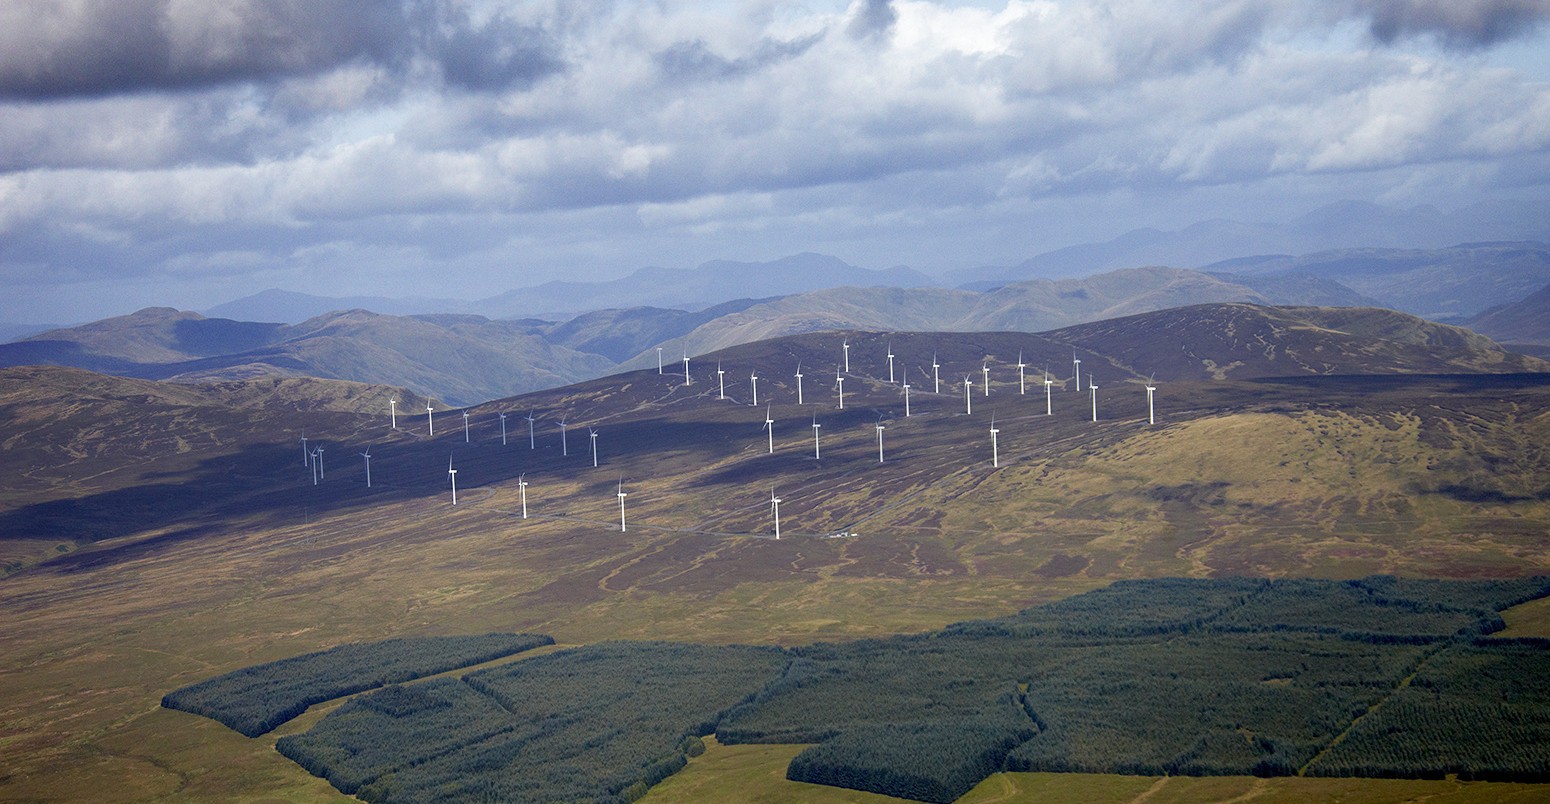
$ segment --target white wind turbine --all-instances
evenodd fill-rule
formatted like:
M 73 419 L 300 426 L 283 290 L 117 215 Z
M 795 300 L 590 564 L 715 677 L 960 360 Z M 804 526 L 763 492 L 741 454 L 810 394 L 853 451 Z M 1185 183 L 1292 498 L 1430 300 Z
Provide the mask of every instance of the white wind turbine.
M 1050 377 L 1047 366 L 1044 372 L 1044 378 L 1043 383 L 1046 389 L 1046 415 L 1052 415 L 1052 387 L 1053 381 Z
M 451 487 L 451 493 L 452 505 L 457 505 L 456 490 L 456 475 L 457 471 L 453 466 L 453 461 L 452 456 L 449 452 L 449 460 L 448 471 Z
M 462 415 L 464 421 L 465 435 L 465 444 L 470 442 L 469 424 L 470 414 L 467 410 L 463 410 Z
M 658 360 L 658 371 L 659 375 L 663 374 L 663 348 L 659 346 L 656 349 Z
M 568 457 L 568 441 L 567 434 L 566 415 L 563 415 L 559 423 L 562 435 L 562 457 Z
M 314 459 L 312 459 L 309 464 L 311 468 L 312 479 L 315 486 L 319 484 L 318 471 L 318 462 Z M 315 455 L 309 457 L 315 458 Z
M 304 461 L 304 465 L 310 466 L 310 452 L 307 448 L 307 444 L 308 440 L 306 436 L 303 435 L 300 440 Z
M 781 538 L 780 533 L 780 521 L 779 506 L 782 500 L 775 495 L 774 487 L 772 485 L 771 498 L 772 513 L 774 524 L 774 537 L 777 541 Z
M 530 413 L 525 417 L 529 425 L 530 445 L 530 450 L 536 450 L 536 440 L 534 432 L 534 423 L 535 419 L 534 412 L 531 408 Z
M 765 427 L 768 433 L 768 453 L 773 455 L 773 426 L 774 422 L 771 416 L 770 406 L 767 406 L 767 411 L 765 423 Z
M 850 366 L 848 357 L 849 353 L 849 348 L 848 339 L 845 339 L 842 344 L 844 357 L 843 365 L 846 373 L 850 373 Z
M 934 394 L 940 395 L 940 379 L 939 374 L 940 364 L 939 364 L 937 355 L 934 351 L 932 364 L 934 385 Z
M 618 486 L 617 497 L 619 505 L 621 532 L 627 532 L 625 513 L 625 499 L 628 494 L 622 491 L 622 475 Z
M 895 382 L 894 375 L 894 354 L 891 349 L 891 340 L 887 346 L 887 355 L 886 355 L 889 373 L 889 383 L 892 384 Z
M 989 397 L 989 380 L 988 361 L 986 362 L 982 362 L 982 371 L 984 379 L 984 396 Z
M 427 403 L 426 408 L 428 423 L 428 435 L 433 437 L 434 433 L 432 410 L 433 411 L 431 404 Z
M 717 372 L 720 389 L 719 394 L 719 400 L 725 400 L 724 385 L 724 372 L 718 360 L 716 374 Z
M 1077 357 L 1077 353 L 1073 350 L 1073 362 L 1074 372 L 1075 388 L 1079 391 L 1081 386 L 1080 379 L 1080 366 L 1081 360 Z
M 757 382 L 758 378 L 755 371 L 751 373 L 750 379 L 752 390 L 752 398 L 751 405 L 756 407 L 758 399 L 757 394 Z
M 526 488 L 528 484 L 525 480 L 525 472 L 519 478 L 518 486 L 521 495 L 522 519 L 528 518 L 527 501 Z
M 876 424 L 876 428 L 878 440 L 879 460 L 880 464 L 884 462 L 883 441 L 883 432 L 885 427 L 880 418 Z
M 598 431 L 588 426 L 593 464 L 594 468 L 598 467 L 598 460 L 597 443 Z
M 370 448 L 368 447 L 366 451 L 360 454 L 364 460 L 366 480 L 366 484 L 368 488 L 372 487 L 370 464 L 370 459 L 371 457 L 369 452 Z
M 1147 395 L 1149 425 L 1155 425 L 1154 406 L 1154 393 L 1157 389 L 1153 384 L 1155 373 L 1148 380 L 1145 388 Z
M 816 411 L 814 414 L 812 426 L 814 434 L 815 460 L 821 460 L 821 452 L 819 436 L 821 424 L 816 421 Z
M 1017 367 L 1019 371 L 1019 379 L 1020 395 L 1025 395 L 1025 383 L 1024 374 L 1026 365 L 1023 359 L 1023 354 L 1020 350 L 1018 360 Z
M 972 388 L 972 379 L 970 375 L 965 375 L 964 382 L 964 391 L 965 411 L 966 415 L 972 415 L 972 404 L 971 400 Z
M 1096 401 L 1096 393 L 1097 387 L 1090 375 L 1089 380 L 1089 386 L 1091 394 L 1092 404 L 1092 421 L 1097 423 L 1098 419 Z
M 999 430 L 995 424 L 995 418 L 993 413 L 990 429 L 990 433 L 992 438 L 993 456 L 993 467 L 999 467 L 998 438 Z
M 499 415 L 501 426 L 502 445 L 507 446 L 507 441 L 506 424 L 507 414 L 502 411 Z
M 314 452 L 314 459 L 320 480 L 326 478 L 323 463 L 324 446 L 319 443 Z
M 910 417 L 910 385 L 907 379 L 907 367 L 901 370 L 901 379 L 903 379 L 902 387 L 904 392 L 905 410 L 906 417 Z
M 683 354 L 685 387 L 692 385 L 692 381 L 690 371 L 690 361 L 685 350 Z
M 390 399 L 390 416 L 391 428 L 397 431 L 396 420 L 396 399 Z
M 844 378 L 837 365 L 836 375 L 837 379 L 836 385 L 838 390 L 838 398 L 839 404 L 838 406 L 840 410 L 844 410 L 844 399 L 843 384 Z
M 798 395 L 798 404 L 803 405 L 803 375 L 800 362 L 799 362 L 794 376 L 796 380 Z

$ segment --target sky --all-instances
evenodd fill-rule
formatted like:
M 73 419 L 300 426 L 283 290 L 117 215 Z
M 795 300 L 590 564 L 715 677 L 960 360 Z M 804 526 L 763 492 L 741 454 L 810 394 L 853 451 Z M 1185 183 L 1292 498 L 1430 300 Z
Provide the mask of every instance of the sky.
M 157 304 L 197 310 L 272 286 L 311 294 L 478 298 L 554 279 L 611 279 L 643 266 L 690 267 L 711 259 L 762 260 L 814 250 L 872 269 L 904 264 L 929 272 L 1018 262 L 1048 249 L 1111 238 L 1137 227 L 1177 228 L 1208 218 L 1280 222 L 1340 199 L 1453 209 L 1481 200 L 1550 198 L 1550 0 L 814 0 L 442 2 L 438 0 L 7 0 L 0 8 L 0 322 L 79 322 Z

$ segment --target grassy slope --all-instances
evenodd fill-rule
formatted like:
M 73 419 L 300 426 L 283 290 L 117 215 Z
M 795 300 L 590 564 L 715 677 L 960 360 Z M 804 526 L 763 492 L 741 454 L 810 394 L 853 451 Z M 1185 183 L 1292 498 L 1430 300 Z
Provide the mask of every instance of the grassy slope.
M 400 635 L 535 630 L 573 644 L 622 637 L 787 644 L 922 630 L 1051 600 L 1122 577 L 1245 572 L 1345 577 L 1383 570 L 1429 575 L 1499 575 L 1550 571 L 1547 496 L 1550 390 L 1426 380 L 1365 390 L 1247 383 L 1172 383 L 1159 392 L 1159 426 L 1143 427 L 1144 396 L 1135 384 L 1105 383 L 1104 422 L 1090 424 L 1086 394 L 1056 391 L 1056 416 L 1044 417 L 1042 393 L 1019 397 L 1002 361 L 992 399 L 1002 431 L 1002 469 L 988 465 L 988 403 L 962 417 L 957 393 L 916 395 L 915 418 L 902 419 L 897 389 L 856 376 L 847 383 L 847 419 L 827 405 L 796 408 L 789 379 L 773 378 L 760 394 L 776 398 L 777 455 L 766 456 L 761 412 L 746 404 L 746 371 L 729 391 L 745 403 L 720 402 L 703 363 L 689 392 L 650 371 L 512 402 L 509 447 L 500 448 L 494 405 L 477 408 L 472 446 L 451 415 L 426 439 L 423 414 L 390 435 L 378 417 L 308 417 L 309 432 L 340 443 L 328 483 L 314 489 L 294 453 L 294 417 L 263 419 L 184 413 L 186 420 L 149 418 L 143 432 L 104 431 L 88 446 L 128 454 L 171 432 L 189 441 L 185 461 L 155 468 L 185 480 L 222 454 L 252 458 L 226 490 L 250 494 L 244 505 L 149 513 L 114 540 L 0 582 L 8 626 L 0 638 L 0 797 L 72 798 L 110 787 L 124 797 L 331 799 L 332 790 L 273 753 L 266 741 L 244 739 L 213 723 L 155 707 L 164 691 L 226 670 L 347 642 Z M 914 373 L 934 346 L 956 370 L 1018 347 L 988 335 L 955 350 L 948 342 L 895 342 Z M 570 459 L 562 458 L 551 412 L 564 408 L 575 423 L 600 425 L 604 467 L 592 471 L 574 429 Z M 860 530 L 855 539 L 754 539 L 716 533 L 766 534 L 770 483 L 779 484 L 787 535 Z M 377 487 L 367 494 L 353 446 L 373 439 Z M 853 339 L 857 370 L 874 374 L 881 337 Z M 75 481 L 73 494 L 144 482 L 128 473 Z M 461 505 L 446 505 L 444 457 L 456 451 Z M 625 475 L 632 529 L 617 533 L 614 485 Z M 888 464 L 876 464 L 874 422 L 877 410 L 888 412 Z M 809 418 L 816 408 L 824 421 L 824 462 L 811 462 Z M 527 451 L 523 413 L 531 404 L 541 416 L 539 450 Z M 186 437 L 200 427 L 250 445 L 242 450 Z M 529 473 L 532 519 L 521 521 L 516 476 Z M 1109 777 L 1061 778 L 1094 794 L 1117 784 Z M 742 354 L 773 373 L 795 355 Z M 147 545 L 145 540 L 189 528 L 191 518 L 206 531 Z M 833 399 L 829 384 L 808 380 L 809 401 Z

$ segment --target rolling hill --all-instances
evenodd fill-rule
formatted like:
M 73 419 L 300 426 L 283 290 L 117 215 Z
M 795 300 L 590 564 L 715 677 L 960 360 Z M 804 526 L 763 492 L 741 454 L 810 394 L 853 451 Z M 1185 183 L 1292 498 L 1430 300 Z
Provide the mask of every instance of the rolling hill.
M 1502 343 L 1550 346 L 1550 283 L 1546 286 L 1518 301 L 1490 309 L 1468 320 L 1465 325 Z
M 347 643 L 405 636 L 544 633 L 569 646 L 623 638 L 787 646 L 928 631 L 966 620 L 992 618 L 1130 578 L 1231 576 L 1357 578 L 1380 572 L 1422 577 L 1519 577 L 1549 571 L 1550 373 L 1467 333 L 1379 310 L 1273 310 L 1221 303 L 1041 332 L 825 331 L 747 343 L 692 358 L 691 384 L 648 368 L 473 406 L 467 437 L 455 411 L 388 426 L 385 414 L 254 408 L 244 391 L 210 405 L 212 391 L 56 369 L 17 369 L 3 396 L 8 421 L 22 421 L 0 446 L 0 528 L 7 546 L 31 540 L 31 565 L 0 582 L 8 626 L 0 637 L 0 710 L 8 727 L 0 798 L 78 798 L 110 784 L 122 799 L 329 798 L 335 791 L 258 741 L 156 704 L 167 691 L 232 670 Z M 729 754 L 714 746 L 704 759 L 754 758 L 744 780 L 772 799 L 832 795 L 782 779 L 789 752 Z M 327 478 L 316 484 L 297 453 L 301 435 L 329 444 Z M 1293 777 L 1277 788 L 1292 797 L 1323 798 L 1331 788 Z M 1113 778 L 1072 776 L 1066 794 L 1090 799 Z M 842 359 L 842 341 L 851 344 L 843 411 L 829 367 Z M 1077 388 L 1068 373 L 1073 348 L 1099 389 Z M 1143 378 L 1156 372 L 1156 425 L 1148 425 Z M 782 497 L 783 540 L 772 539 L 771 491 Z M 912 393 L 886 379 L 889 345 Z M 325 712 L 313 710 L 275 735 L 305 731 Z M 359 452 L 370 446 L 374 484 L 368 489 Z M 448 460 L 457 471 L 458 505 L 448 499 Z M 1000 431 L 998 467 L 991 462 L 991 417 Z M 1452 783 L 1487 800 L 1501 788 Z M 629 530 L 619 529 L 620 488 L 627 494 Z M 796 363 L 808 368 L 798 405 Z M 1032 369 L 1019 389 L 1018 354 Z M 1058 374 L 1045 397 L 1042 366 Z M 933 355 L 945 383 L 933 394 Z M 1148 336 L 1173 350 L 1143 351 Z

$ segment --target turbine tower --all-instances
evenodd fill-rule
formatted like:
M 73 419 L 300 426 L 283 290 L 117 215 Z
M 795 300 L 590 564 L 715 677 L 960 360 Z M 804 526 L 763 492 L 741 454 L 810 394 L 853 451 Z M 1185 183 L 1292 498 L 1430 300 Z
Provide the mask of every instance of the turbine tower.
M 1080 390 L 1080 366 L 1081 360 L 1077 357 L 1077 353 L 1073 350 L 1073 362 L 1075 386 L 1077 390 Z
M 683 356 L 685 387 L 692 385 L 692 381 L 690 371 L 690 361 L 685 350 Z
M 507 441 L 506 424 L 507 414 L 502 411 L 499 415 L 501 426 L 502 445 L 507 446 Z
M 771 412 L 769 406 L 767 406 L 767 412 L 765 424 L 768 434 L 768 450 L 769 454 L 773 454 L 773 420 L 771 417 Z
M 1154 406 L 1154 394 L 1156 387 L 1152 384 L 1156 374 L 1153 374 L 1148 380 L 1145 388 L 1147 395 L 1149 425 L 1155 425 Z
M 658 360 L 658 371 L 659 375 L 663 374 L 663 348 L 659 346 L 656 349 Z
M 995 425 L 995 419 L 993 413 L 990 432 L 992 438 L 993 456 L 993 467 L 999 467 L 998 440 L 999 429 Z
M 434 433 L 432 411 L 432 407 L 428 402 L 426 406 L 428 425 L 428 435 L 433 437 Z
M 325 479 L 326 475 L 323 464 L 324 447 L 321 443 L 315 448 L 314 457 L 319 479 Z
M 566 416 L 562 414 L 562 418 L 559 423 L 562 435 L 562 457 L 568 457 L 568 443 L 566 421 Z
M 1090 376 L 1089 381 L 1089 386 L 1091 394 L 1092 404 L 1092 422 L 1098 422 L 1096 402 L 1096 393 L 1097 387 Z
M 530 450 L 536 450 L 536 441 L 534 433 L 534 423 L 535 419 L 534 412 L 531 408 L 530 413 L 525 417 L 529 425 L 530 445 Z
M 758 401 L 757 396 L 757 379 L 756 371 L 751 372 L 750 380 L 752 389 L 752 398 L 751 405 L 756 406 Z
M 821 460 L 821 452 L 819 436 L 821 424 L 816 421 L 816 411 L 814 414 L 812 426 L 814 434 L 815 460 Z
M 774 537 L 777 541 L 781 538 L 780 533 L 780 521 L 779 506 L 782 500 L 775 495 L 774 487 L 772 485 L 771 496 L 772 513 L 774 524 Z
M 370 464 L 369 446 L 366 451 L 360 454 L 364 460 L 366 480 L 366 484 L 368 488 L 372 487 Z
M 598 432 L 590 426 L 588 427 L 591 446 L 593 464 L 594 468 L 598 467 L 598 461 L 597 442 Z
M 883 440 L 883 432 L 885 427 L 880 418 L 876 425 L 877 436 L 878 438 L 879 462 L 884 463 Z
M 625 499 L 628 494 L 622 491 L 622 475 L 618 487 L 617 496 L 619 505 L 620 517 L 620 528 L 621 532 L 627 532 L 625 513 Z
M 1025 371 L 1026 365 L 1023 359 L 1023 354 L 1020 350 L 1018 360 L 1017 367 L 1019 371 L 1019 391 L 1020 395 L 1025 395 Z
M 519 478 L 518 486 L 521 496 L 522 518 L 527 520 L 528 516 L 526 488 L 527 484 L 525 480 L 525 472 Z
M 843 365 L 846 373 L 850 373 L 850 367 L 848 355 L 849 355 L 849 348 L 848 339 L 845 339 L 842 344 L 844 357 Z
M 452 457 L 449 452 L 449 463 L 448 470 L 451 487 L 451 493 L 452 505 L 457 505 L 456 490 L 456 475 L 457 471 L 453 466 Z
M 844 378 L 837 365 L 836 375 L 837 379 L 838 398 L 839 404 L 838 406 L 840 410 L 844 410 L 844 401 L 843 384 Z
M 887 347 L 887 355 L 886 355 L 889 373 L 889 383 L 891 384 L 895 383 L 894 374 L 894 354 L 891 349 L 891 340 Z
M 982 371 L 984 379 L 984 396 L 989 397 L 989 382 L 988 361 L 985 362 L 982 362 Z
M 462 413 L 465 429 L 465 443 L 470 443 L 469 424 L 470 414 L 466 409 Z
M 391 427 L 393 430 L 397 430 L 396 421 L 396 399 L 390 399 L 390 417 Z
M 716 372 L 718 376 L 719 386 L 720 387 L 719 396 L 719 400 L 725 400 L 724 385 L 724 372 L 719 361 L 718 362 L 718 366 Z
M 310 453 L 307 447 L 308 438 L 303 435 L 300 440 L 304 461 L 304 466 L 310 466 Z
M 1047 366 L 1044 372 L 1044 379 L 1043 383 L 1046 389 L 1046 415 L 1052 415 L 1052 388 L 1053 380 L 1050 378 Z
M 799 362 L 796 370 L 795 377 L 797 385 L 798 397 L 798 404 L 803 405 L 803 375 L 800 362 Z
M 966 415 L 972 415 L 972 404 L 971 400 L 972 384 L 972 379 L 970 375 L 965 375 L 964 384 L 964 391 L 965 411 Z
M 934 394 L 940 395 L 940 382 L 939 373 L 940 365 L 938 361 L 937 355 L 934 351 L 932 364 L 934 385 Z
M 904 392 L 905 410 L 906 417 L 910 417 L 910 386 L 907 379 L 907 367 L 901 370 L 902 387 Z
M 309 463 L 311 469 L 312 479 L 315 486 L 319 484 L 318 471 L 318 463 L 314 460 Z

